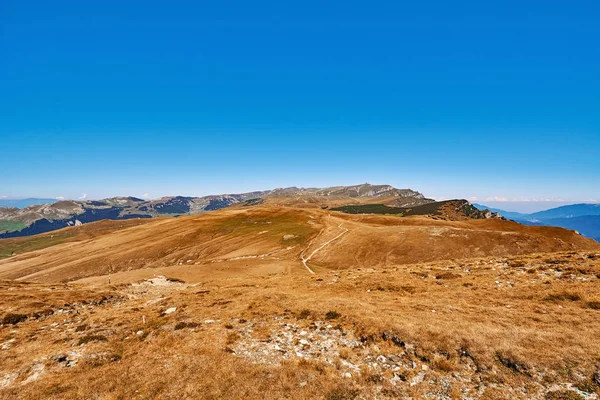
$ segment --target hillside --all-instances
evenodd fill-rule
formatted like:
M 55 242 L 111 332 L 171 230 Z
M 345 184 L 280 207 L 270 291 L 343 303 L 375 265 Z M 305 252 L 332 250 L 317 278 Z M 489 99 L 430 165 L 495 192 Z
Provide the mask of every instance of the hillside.
M 434 219 L 428 216 L 405 217 L 347 214 L 316 208 L 307 209 L 266 205 L 225 209 L 209 214 L 147 220 L 135 220 L 116 229 L 107 229 L 106 233 L 80 240 L 73 239 L 57 242 L 52 240 L 84 228 L 92 232 L 95 224 L 73 227 L 33 238 L 18 238 L 0 241 L 0 253 L 16 253 L 11 257 L 0 261 L 0 278 L 50 282 L 67 281 L 114 272 L 153 268 L 181 268 L 200 275 L 233 271 L 253 273 L 303 271 L 301 260 L 325 242 L 339 236 L 332 244 L 318 251 L 310 260 L 311 269 L 315 271 L 401 264 L 412 262 L 487 256 L 505 256 L 538 252 L 597 249 L 600 245 L 573 232 L 559 228 L 524 226 L 513 222 L 494 219 L 475 219 L 463 218 L 459 220 Z M 19 254 L 19 245 L 33 240 L 46 241 L 47 247 Z M 118 223 L 106 221 L 104 227 Z
M 424 197 L 421 193 L 408 189 L 397 189 L 387 185 L 376 185 L 364 184 L 352 186 L 339 186 L 327 188 L 301 188 L 293 187 L 236 194 L 213 195 L 201 197 L 191 197 L 177 196 L 148 201 L 133 197 L 118 197 L 102 200 L 74 201 L 70 200 L 57 202 L 50 204 L 34 205 L 21 209 L 15 207 L 9 208 L 0 207 L 0 238 L 6 238 L 33 235 L 67 227 L 106 219 L 119 220 L 138 218 L 149 218 L 168 215 L 193 215 L 224 208 L 232 205 L 269 198 L 278 205 L 286 199 L 293 199 L 297 203 L 312 203 L 330 204 L 336 201 L 344 203 L 385 198 L 387 202 L 400 206 L 411 206 L 425 204 L 433 201 Z
M 75 399 L 102 392 L 105 398 L 171 398 L 174 392 L 180 397 L 215 399 L 322 398 L 328 400 L 374 398 L 579 399 L 600 387 L 599 346 L 597 339 L 600 303 L 600 244 L 566 229 L 524 225 L 480 213 L 472 215 L 469 202 L 453 201 L 408 207 L 416 212 L 406 216 L 341 212 L 322 207 L 323 195 L 308 196 L 320 200 L 305 207 L 277 205 L 277 201 L 295 202 L 288 193 L 199 215 L 95 222 L 33 236 L 0 240 L 0 349 L 4 362 L 0 364 L 0 399 Z M 389 195 L 378 198 L 359 198 L 358 208 L 390 199 Z

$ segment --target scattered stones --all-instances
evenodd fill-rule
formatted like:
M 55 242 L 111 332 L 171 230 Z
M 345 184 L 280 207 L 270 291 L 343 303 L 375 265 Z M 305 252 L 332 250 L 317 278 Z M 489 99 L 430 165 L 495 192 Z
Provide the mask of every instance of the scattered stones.
M 7 340 L 9 341 L 4 342 L 0 348 L 2 350 L 7 350 L 11 348 L 13 343 L 17 342 L 16 341 L 16 339 L 12 338 L 14 339 Z

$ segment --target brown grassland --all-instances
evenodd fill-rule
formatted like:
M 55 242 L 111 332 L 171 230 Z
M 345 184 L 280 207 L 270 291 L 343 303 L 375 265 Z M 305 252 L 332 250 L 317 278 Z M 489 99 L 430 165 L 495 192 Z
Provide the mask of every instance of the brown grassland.
M 0 241 L 0 250 L 14 255 L 0 260 L 0 399 L 116 399 L 219 398 L 364 399 L 420 398 L 449 399 L 594 399 L 600 390 L 600 251 L 599 244 L 561 228 L 529 227 L 502 220 L 447 220 L 430 218 L 340 214 L 315 207 L 300 208 L 269 204 L 256 207 L 235 207 L 204 215 L 122 222 L 105 221 L 27 238 Z

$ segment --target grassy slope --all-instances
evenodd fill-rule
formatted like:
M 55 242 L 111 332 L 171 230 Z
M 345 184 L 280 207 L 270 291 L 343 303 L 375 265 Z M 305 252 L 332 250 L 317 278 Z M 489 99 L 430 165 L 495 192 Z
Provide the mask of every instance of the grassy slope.
M 0 220 L 0 233 L 8 232 L 19 231 L 23 229 L 28 226 L 25 223 L 18 221 Z
M 216 269 L 222 269 L 224 274 L 231 265 L 233 276 L 245 268 L 263 273 L 304 268 L 300 263 L 300 253 L 310 254 L 322 244 L 348 228 L 348 232 L 314 255 L 310 262 L 317 269 L 343 269 L 357 267 L 368 267 L 490 255 L 503 256 L 536 252 L 575 250 L 592 250 L 600 247 L 597 243 L 564 229 L 545 227 L 526 227 L 512 222 L 491 220 L 440 221 L 422 217 L 399 218 L 390 216 L 331 214 L 327 210 L 260 206 L 223 210 L 203 215 L 140 221 L 142 225 L 85 238 L 73 238 L 43 250 L 26 253 L 0 262 L 0 278 L 45 281 L 75 280 L 120 271 L 183 266 L 203 276 Z M 266 268 L 265 260 L 278 261 L 279 265 L 271 264 Z M 277 253 L 267 257 L 260 256 L 276 251 Z
M 43 249 L 67 242 L 77 241 L 81 241 L 104 235 L 117 230 L 141 224 L 146 221 L 134 220 L 128 220 L 126 221 L 102 221 L 75 227 L 70 227 L 34 236 L 5 239 L 0 239 L 0 259 L 5 258 L 24 253 Z

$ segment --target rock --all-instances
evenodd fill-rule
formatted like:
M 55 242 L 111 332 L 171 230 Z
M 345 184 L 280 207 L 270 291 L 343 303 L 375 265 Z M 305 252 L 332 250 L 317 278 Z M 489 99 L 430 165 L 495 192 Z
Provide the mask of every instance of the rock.
M 592 381 L 598 386 L 600 386 L 600 371 L 598 371 L 594 373 L 592 377 Z
M 142 330 L 140 330 L 136 332 L 136 335 L 140 336 L 144 334 L 144 331 Z
M 12 345 L 12 344 L 17 340 L 13 338 L 3 343 L 1 347 L 1 350 L 6 350 L 10 349 Z
M 285 240 L 285 241 L 293 239 L 297 237 L 296 235 L 288 234 L 287 234 L 283 236 L 283 240 Z
M 170 314 L 176 311 L 178 309 L 175 307 L 171 307 L 167 309 L 166 309 L 164 313 L 166 315 Z
M 420 383 L 424 380 L 425 374 L 424 372 L 419 372 L 415 377 L 411 379 L 410 384 L 410 386 L 414 386 Z

